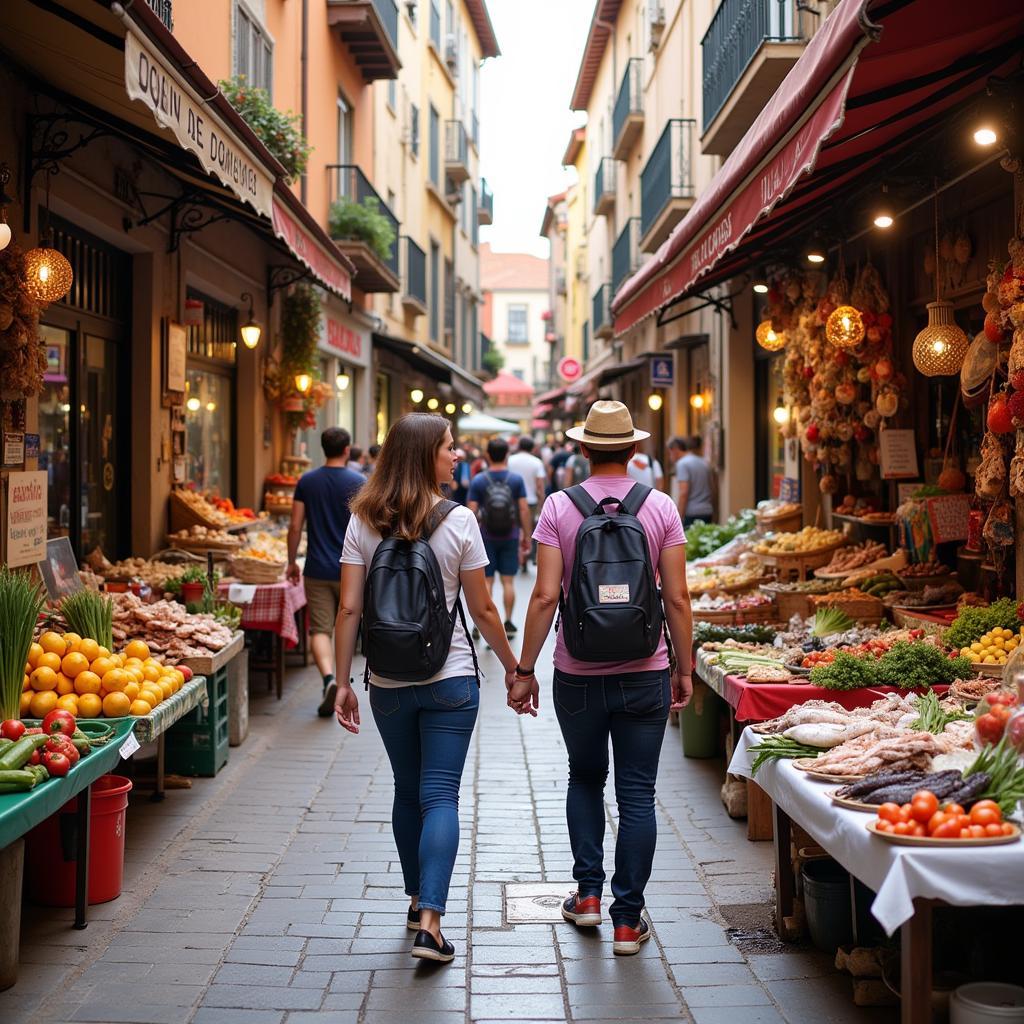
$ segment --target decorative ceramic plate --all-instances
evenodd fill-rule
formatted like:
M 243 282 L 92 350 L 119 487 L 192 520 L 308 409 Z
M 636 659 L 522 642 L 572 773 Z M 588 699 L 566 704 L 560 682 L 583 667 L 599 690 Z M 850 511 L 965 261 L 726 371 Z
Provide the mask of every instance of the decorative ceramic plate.
M 932 837 L 925 837 L 905 835 L 898 835 L 877 830 L 875 821 L 865 823 L 865 828 L 874 835 L 888 842 L 898 845 L 925 847 L 986 846 L 1002 845 L 1017 842 L 1021 835 L 1021 829 L 1016 825 L 1012 825 L 1014 832 L 1010 835 L 966 839 L 954 838 L 939 839 Z

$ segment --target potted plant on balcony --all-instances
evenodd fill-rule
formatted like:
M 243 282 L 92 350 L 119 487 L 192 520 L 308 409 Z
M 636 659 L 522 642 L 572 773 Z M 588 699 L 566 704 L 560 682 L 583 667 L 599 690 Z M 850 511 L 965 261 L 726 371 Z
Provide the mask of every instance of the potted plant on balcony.
M 389 219 L 381 212 L 379 200 L 373 196 L 365 196 L 360 204 L 344 196 L 332 203 L 329 213 L 329 229 L 331 237 L 337 240 L 357 240 L 365 243 L 382 262 L 388 262 L 391 256 L 391 249 L 395 242 L 395 233 Z
M 481 364 L 484 370 L 490 374 L 493 379 L 503 368 L 505 361 L 504 354 L 498 349 L 492 347 L 482 354 L 481 360 Z
M 290 181 L 296 181 L 305 170 L 312 148 L 300 129 L 301 117 L 289 111 L 284 113 L 274 107 L 267 91 L 249 84 L 243 74 L 233 78 L 219 81 L 218 85 L 221 91 L 275 158 L 284 166 Z

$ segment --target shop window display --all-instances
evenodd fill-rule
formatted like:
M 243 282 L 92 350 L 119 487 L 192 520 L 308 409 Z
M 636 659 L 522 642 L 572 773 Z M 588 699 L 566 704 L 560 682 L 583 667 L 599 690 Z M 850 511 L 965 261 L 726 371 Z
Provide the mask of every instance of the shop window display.
M 233 397 L 230 377 L 204 369 L 189 368 L 187 372 L 186 431 L 187 478 L 196 489 L 222 496 L 229 496 L 233 493 L 232 478 Z

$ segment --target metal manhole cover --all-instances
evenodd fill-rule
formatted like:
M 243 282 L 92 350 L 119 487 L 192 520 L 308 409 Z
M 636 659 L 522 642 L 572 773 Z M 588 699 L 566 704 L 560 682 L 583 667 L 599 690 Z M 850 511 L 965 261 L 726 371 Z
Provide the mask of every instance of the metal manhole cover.
M 560 908 L 565 898 L 573 889 L 572 883 L 557 884 L 529 883 L 509 883 L 504 886 L 505 896 L 505 919 L 508 924 L 525 923 L 551 923 L 563 921 Z

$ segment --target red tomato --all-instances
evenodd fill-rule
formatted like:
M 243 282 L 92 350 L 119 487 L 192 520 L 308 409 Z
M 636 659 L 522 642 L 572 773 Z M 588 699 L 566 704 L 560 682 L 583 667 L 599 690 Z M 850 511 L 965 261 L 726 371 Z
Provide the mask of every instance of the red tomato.
M 892 823 L 886 820 L 878 819 L 875 824 L 876 831 L 887 833 L 891 833 L 893 831 L 894 827 Z
M 996 744 L 1001 737 L 1004 729 L 1004 724 L 993 713 L 987 713 L 980 716 L 976 719 L 975 726 L 978 735 L 983 743 Z
M 984 829 L 986 836 L 991 837 L 1003 836 L 1003 825 L 1001 824 L 993 824 L 987 825 Z
M 913 825 L 911 834 L 916 837 L 926 837 L 926 828 L 924 824 L 920 822 L 915 822 Z
M 77 749 L 68 737 L 61 733 L 59 733 L 50 737 L 44 745 L 44 752 L 48 750 L 66 755 L 73 766 L 78 761 L 80 756 Z
M 954 815 L 958 816 L 964 814 L 964 808 L 960 805 L 956 803 L 948 803 L 943 806 L 943 811 L 949 815 Z
M 938 810 L 938 799 L 931 791 L 923 790 L 914 794 L 911 804 L 911 816 L 916 822 L 927 823 Z
M 42 719 L 42 730 L 48 734 L 60 733 L 68 737 L 73 736 L 76 728 L 76 720 L 70 712 L 58 708 L 51 711 Z
M 998 720 L 1005 726 L 1005 722 L 1010 718 L 1010 709 L 1007 705 L 1001 704 L 997 704 L 992 707 L 988 714 L 994 717 Z
M 913 825 L 907 821 L 900 821 L 893 826 L 893 833 L 897 835 L 907 835 L 912 833 Z
M 67 775 L 71 768 L 71 763 L 68 757 L 64 754 L 51 751 L 45 751 L 42 758 L 42 763 L 51 777 L 62 777 Z
M 970 835 L 973 838 L 984 838 L 986 834 L 986 831 L 984 826 L 976 824 L 972 824 L 969 829 Z
M 16 719 L 10 719 L 3 722 L 0 726 L 0 738 L 9 739 L 15 742 L 22 737 L 26 731 L 24 723 Z
M 905 803 L 900 808 L 900 821 L 905 822 L 910 822 L 912 819 L 912 805 L 909 803 Z
M 990 707 L 1001 705 L 1009 706 L 1016 705 L 1017 701 L 1017 695 L 1006 692 L 998 691 L 987 695 L 985 699 Z
M 969 827 L 965 827 L 960 829 L 959 836 L 960 839 L 966 839 L 973 838 Z
M 1000 805 L 993 800 L 989 799 L 979 801 L 973 805 L 972 811 L 980 809 L 989 809 L 995 811 L 1002 818 L 1002 811 Z
M 969 816 L 970 821 L 973 826 L 985 826 L 1000 823 L 1002 817 L 998 810 L 993 810 L 992 808 L 979 805 L 975 805 L 972 809 Z
M 39 727 L 34 727 L 26 729 L 24 735 L 43 735 L 43 730 Z
M 41 764 L 42 752 L 40 749 L 34 749 L 27 762 L 28 765 L 36 766 Z
M 940 839 L 957 838 L 960 834 L 960 826 L 956 820 L 947 820 L 938 826 L 932 834 L 933 838 Z
M 894 803 L 888 802 L 880 805 L 878 812 L 879 819 L 894 824 L 900 821 L 901 810 L 900 806 Z
M 1015 831 L 1014 826 L 1007 822 L 1002 824 L 1002 829 L 1003 835 L 1009 836 L 1014 834 Z
M 927 824 L 927 831 L 929 835 L 933 834 L 936 828 L 947 820 L 949 816 L 942 811 L 938 811 L 930 818 Z

